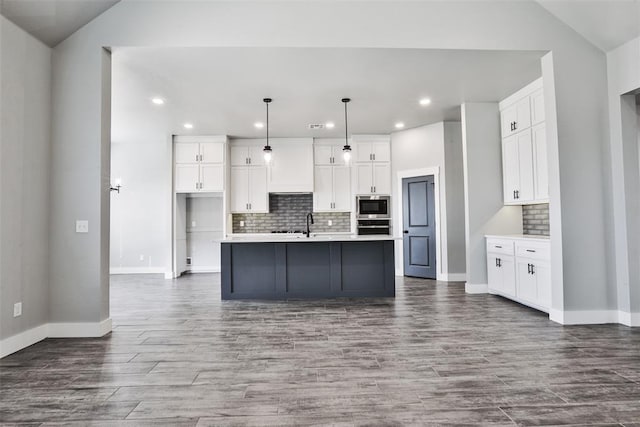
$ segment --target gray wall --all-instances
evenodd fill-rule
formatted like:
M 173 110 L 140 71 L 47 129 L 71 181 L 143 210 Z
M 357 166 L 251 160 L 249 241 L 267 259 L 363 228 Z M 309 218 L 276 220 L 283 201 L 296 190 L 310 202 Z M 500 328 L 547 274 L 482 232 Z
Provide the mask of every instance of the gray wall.
M 558 247 L 551 252 L 564 257 L 560 280 L 553 281 L 565 294 L 559 307 L 576 310 L 597 310 L 615 307 L 608 284 L 614 281 L 609 265 L 613 258 L 605 228 L 604 194 L 611 191 L 603 152 L 607 147 L 607 113 L 600 100 L 606 96 L 606 68 L 605 55 L 534 2 L 375 2 L 367 5 L 367 13 L 363 15 L 361 2 L 203 2 L 147 1 L 143 2 L 120 2 L 60 44 L 54 49 L 53 90 L 53 131 L 51 251 L 51 276 L 52 317 L 72 321 L 94 321 L 99 319 L 102 279 L 107 268 L 99 263 L 102 252 L 108 251 L 108 240 L 100 239 L 91 225 L 100 223 L 100 194 L 103 187 L 100 158 L 105 141 L 100 138 L 101 121 L 102 46 L 257 46 L 392 47 L 454 49 L 515 49 L 553 51 L 553 62 L 543 69 L 546 96 L 548 79 L 554 80 L 555 94 L 553 112 L 557 111 L 558 122 L 548 125 L 550 160 L 557 160 L 556 165 L 550 165 L 551 220 L 553 237 L 558 236 Z M 81 237 L 72 232 L 73 221 L 79 217 L 90 220 L 90 233 Z M 189 25 L 176 26 L 174 22 L 183 22 Z
M 607 54 L 607 65 L 608 69 L 610 137 L 608 148 L 603 154 L 608 164 L 609 174 L 605 176 L 612 191 L 606 193 L 607 232 L 612 238 L 608 241 L 611 259 L 610 270 L 616 285 L 615 292 L 618 309 L 626 313 L 635 313 L 637 324 L 640 324 L 640 202 L 639 164 L 638 160 L 640 150 L 637 139 L 638 115 L 634 94 L 640 89 L 640 37 L 621 46 Z
M 51 50 L 0 15 L 1 64 L 0 73 L 2 122 L 0 126 L 0 297 L 0 340 L 48 322 L 49 224 L 50 134 Z M 13 303 L 23 302 L 23 315 L 13 318 Z
M 500 125 L 500 115 L 497 103 L 467 103 L 462 105 L 462 130 L 465 190 L 464 195 L 465 201 L 466 265 L 467 285 L 487 285 L 487 275 L 485 234 L 522 234 L 522 214 L 520 206 L 504 206 L 503 196 L 502 163 Z
M 446 188 L 447 236 L 448 270 L 449 274 L 455 273 L 460 274 L 466 272 L 465 212 L 464 187 L 464 176 L 463 169 L 464 165 L 461 122 L 444 122 L 444 129 L 445 166 Z

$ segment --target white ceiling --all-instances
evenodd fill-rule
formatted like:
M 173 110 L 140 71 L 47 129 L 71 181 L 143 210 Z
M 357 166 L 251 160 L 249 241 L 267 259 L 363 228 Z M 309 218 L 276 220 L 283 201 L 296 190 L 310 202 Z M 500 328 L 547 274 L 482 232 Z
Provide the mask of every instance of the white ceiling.
M 597 47 L 606 52 L 611 50 L 635 38 L 640 36 L 640 0 L 537 0 L 538 3 Z
M 260 48 L 116 48 L 112 57 L 113 73 L 112 77 L 113 95 L 112 137 L 115 142 L 141 138 L 151 134 L 224 134 L 236 137 L 263 138 L 265 131 L 256 129 L 253 124 L 265 119 L 264 97 L 274 98 L 270 108 L 271 136 L 276 137 L 343 137 L 344 107 L 340 100 L 344 97 L 352 98 L 349 108 L 349 133 L 389 133 L 396 130 L 393 125 L 400 120 L 409 128 L 445 120 L 460 120 L 459 106 L 464 102 L 498 101 L 540 76 L 540 52 L 472 51 L 402 49 Z M 322 123 L 334 121 L 337 126 L 332 130 L 311 131 L 307 128 L 309 123 Z M 154 95 L 167 99 L 164 106 L 153 105 L 150 100 Z M 433 103 L 425 108 L 417 103 L 421 97 L 430 97 Z M 195 129 L 188 131 L 182 126 L 186 122 L 193 123 Z
M 0 13 L 8 19 L 50 47 L 55 46 L 99 15 L 121 0 L 0 0 Z

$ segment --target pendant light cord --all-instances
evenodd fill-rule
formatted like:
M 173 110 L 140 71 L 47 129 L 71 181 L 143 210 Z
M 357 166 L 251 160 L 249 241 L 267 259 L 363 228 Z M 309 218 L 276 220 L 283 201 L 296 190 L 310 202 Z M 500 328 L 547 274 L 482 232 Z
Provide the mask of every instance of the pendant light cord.
M 348 128 L 347 109 L 347 102 L 344 102 L 345 114 L 345 144 L 348 145 Z
M 266 102 L 266 141 L 266 145 L 269 146 L 269 102 Z

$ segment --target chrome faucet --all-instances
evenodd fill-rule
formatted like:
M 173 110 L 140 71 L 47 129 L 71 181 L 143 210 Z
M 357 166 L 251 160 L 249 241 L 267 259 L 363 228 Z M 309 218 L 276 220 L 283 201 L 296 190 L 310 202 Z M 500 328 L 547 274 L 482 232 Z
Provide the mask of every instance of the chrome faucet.
M 309 219 L 311 222 L 311 224 L 314 224 L 313 214 L 311 212 L 307 214 L 306 219 L 306 234 L 308 239 L 310 236 L 310 228 Z

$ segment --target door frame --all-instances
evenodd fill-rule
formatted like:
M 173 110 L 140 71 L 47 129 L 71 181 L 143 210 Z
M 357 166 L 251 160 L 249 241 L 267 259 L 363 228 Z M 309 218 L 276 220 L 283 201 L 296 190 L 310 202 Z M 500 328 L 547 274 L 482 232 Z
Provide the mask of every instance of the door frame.
M 396 225 L 394 235 L 400 238 L 396 243 L 396 270 L 395 274 L 398 276 L 404 276 L 404 256 L 402 244 L 403 231 L 403 201 L 402 182 L 404 178 L 410 178 L 433 175 L 434 179 L 435 222 L 436 247 L 436 280 L 441 281 L 447 281 L 449 277 L 443 272 L 447 271 L 444 267 L 446 263 L 446 257 L 442 257 L 443 239 L 440 231 L 442 226 L 446 227 L 446 221 L 442 221 L 445 215 L 441 215 L 440 194 L 440 176 L 439 178 L 440 167 L 434 167 L 398 171 L 396 175 Z M 444 245 L 446 248 L 446 241 Z

